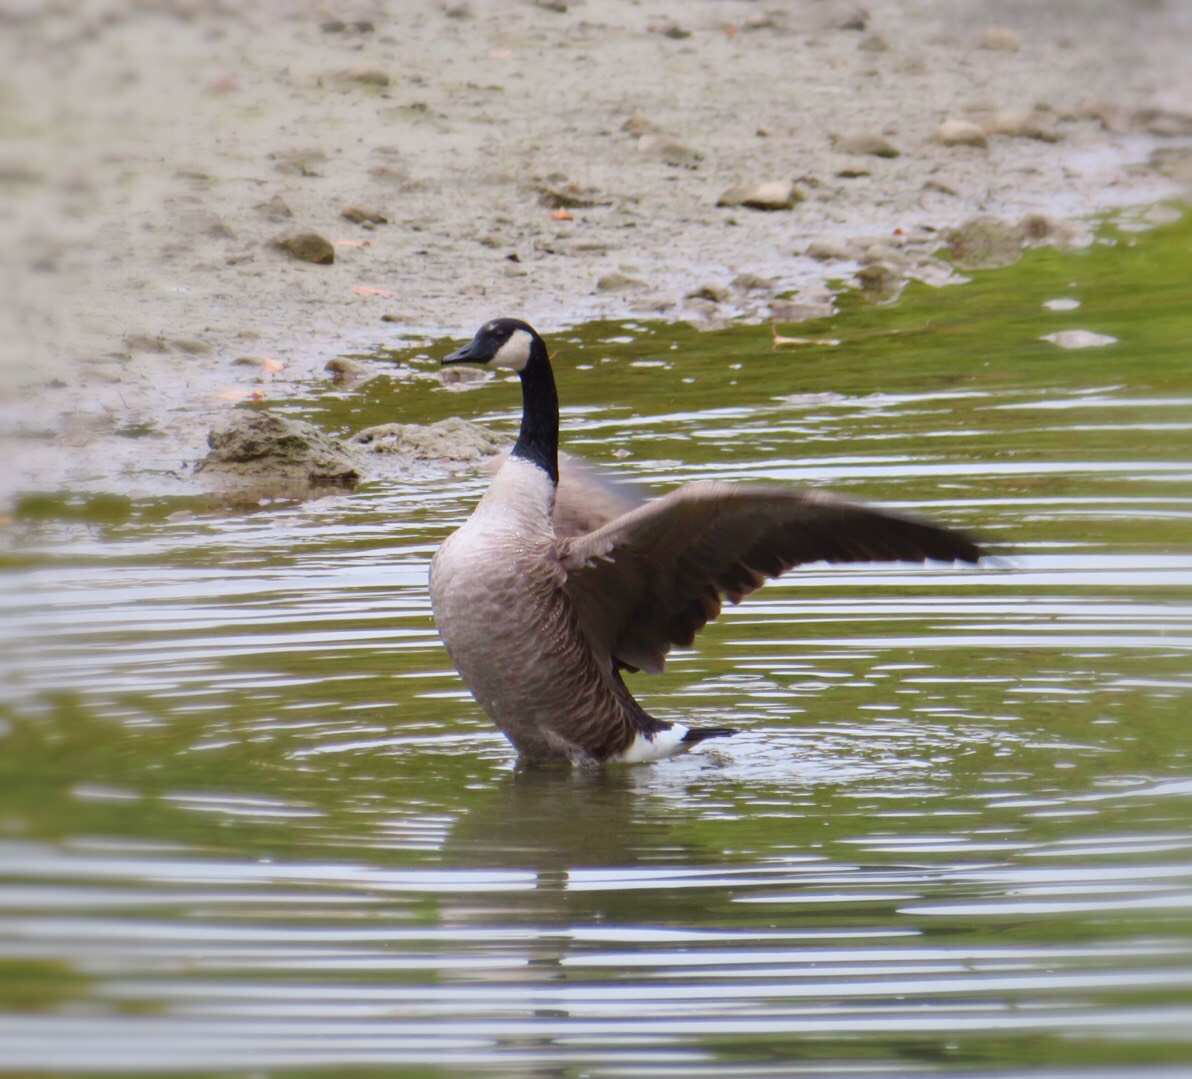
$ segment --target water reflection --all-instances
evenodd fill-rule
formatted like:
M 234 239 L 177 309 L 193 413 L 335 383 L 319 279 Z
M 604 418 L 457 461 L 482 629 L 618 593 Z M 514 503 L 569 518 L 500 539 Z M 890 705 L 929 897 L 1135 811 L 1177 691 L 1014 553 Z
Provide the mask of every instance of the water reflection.
M 767 335 L 685 336 L 677 363 L 674 327 L 590 328 L 572 346 L 594 362 L 561 369 L 569 444 L 649 487 L 706 475 L 819 483 L 974 528 L 1013 553 L 983 570 L 812 566 L 729 611 L 659 677 L 634 684 L 650 712 L 742 727 L 739 737 L 649 769 L 525 773 L 458 684 L 430 625 L 424 573 L 435 544 L 467 511 L 484 480 L 426 474 L 375 483 L 351 496 L 239 516 L 145 503 L 109 523 L 19 521 L 7 536 L 0 594 L 0 1069 L 77 1071 L 440 1068 L 466 1074 L 894 1074 L 928 1069 L 1133 1076 L 1154 1062 L 1192 1062 L 1192 854 L 1187 720 L 1192 644 L 1192 476 L 1185 310 L 1130 312 L 1108 327 L 1122 342 L 1095 366 L 1035 341 L 1064 316 L 1040 309 L 1041 299 L 1077 290 L 1085 313 L 1184 250 L 1178 229 L 1129 268 L 1130 253 L 1098 249 L 1074 262 L 1043 253 L 1009 275 L 844 316 L 830 366 L 771 352 Z M 437 392 L 429 378 L 393 390 L 378 378 L 356 393 L 293 403 L 333 427 L 364 426 L 405 407 L 428 419 L 462 408 L 511 430 L 517 404 L 502 384 L 461 396 Z M 987 315 L 1013 301 L 1026 313 L 1005 328 Z M 870 330 L 919 326 L 911 337 Z

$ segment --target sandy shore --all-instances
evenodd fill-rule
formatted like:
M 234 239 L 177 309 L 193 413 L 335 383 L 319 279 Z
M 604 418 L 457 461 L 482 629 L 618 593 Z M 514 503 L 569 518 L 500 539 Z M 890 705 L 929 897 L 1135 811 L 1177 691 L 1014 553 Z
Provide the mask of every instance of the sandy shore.
M 224 0 L 15 1 L 0 12 L 0 210 L 8 235 L 0 268 L 0 448 L 14 464 L 0 478 L 0 498 L 22 489 L 183 490 L 211 425 L 247 393 L 281 397 L 339 353 L 468 332 L 492 314 L 520 314 L 547 330 L 595 316 L 651 315 L 714 324 L 727 317 L 792 319 L 824 302 L 822 283 L 869 265 L 935 280 L 949 271 L 930 255 L 945 229 L 982 214 L 1013 222 L 1035 212 L 1059 221 L 1177 194 L 1189 185 L 1187 164 L 1171 169 L 1170 151 L 1192 137 L 1192 8 L 1181 1 L 1075 0 L 804 2 L 582 0 L 235 4 Z M 329 241 L 333 264 L 305 263 L 273 245 L 277 239 L 310 231 Z M 716 205 L 732 187 L 768 184 L 787 209 Z M 385 220 L 348 221 L 348 207 Z

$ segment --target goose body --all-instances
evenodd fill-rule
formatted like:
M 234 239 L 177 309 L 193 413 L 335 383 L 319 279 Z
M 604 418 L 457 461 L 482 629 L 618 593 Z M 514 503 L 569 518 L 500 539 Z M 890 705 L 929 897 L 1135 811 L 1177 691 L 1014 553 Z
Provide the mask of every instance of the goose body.
M 566 463 L 560 484 L 557 396 L 545 344 L 532 328 L 519 320 L 499 319 L 483 325 L 469 344 L 443 360 L 509 367 L 522 377 L 523 417 L 518 440 L 468 521 L 445 541 L 432 560 L 430 579 L 434 618 L 450 656 L 474 697 L 528 763 L 634 763 L 666 758 L 710 738 L 734 733 L 728 728 L 691 728 L 647 715 L 623 683 L 622 670 L 660 671 L 670 647 L 689 645 L 700 628 L 718 615 L 723 597 L 733 602 L 796 564 L 817 561 L 976 561 L 982 552 L 970 538 L 950 529 L 813 492 L 783 487 L 696 482 L 649 502 L 599 487 L 595 480 Z

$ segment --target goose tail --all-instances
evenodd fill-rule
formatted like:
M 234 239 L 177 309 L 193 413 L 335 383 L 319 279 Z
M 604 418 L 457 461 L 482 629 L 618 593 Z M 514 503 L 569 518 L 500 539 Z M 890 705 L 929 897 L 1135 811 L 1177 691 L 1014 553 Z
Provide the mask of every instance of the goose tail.
M 739 733 L 737 729 L 726 727 L 704 727 L 702 728 L 690 728 L 685 731 L 680 741 L 686 747 L 695 745 L 709 738 L 726 737 Z

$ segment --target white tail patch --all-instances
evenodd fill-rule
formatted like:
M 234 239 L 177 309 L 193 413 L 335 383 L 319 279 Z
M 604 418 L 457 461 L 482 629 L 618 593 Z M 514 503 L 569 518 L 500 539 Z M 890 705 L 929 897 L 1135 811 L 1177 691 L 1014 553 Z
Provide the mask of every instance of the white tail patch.
M 682 741 L 690 728 L 675 722 L 669 729 L 657 732 L 651 737 L 639 733 L 627 749 L 610 759 L 615 762 L 630 764 L 646 763 L 667 758 L 691 748 L 691 744 Z
M 508 368 L 518 372 L 522 371 L 529 360 L 532 342 L 532 336 L 524 330 L 518 329 L 512 333 L 508 339 L 494 355 L 490 362 L 493 366 Z

